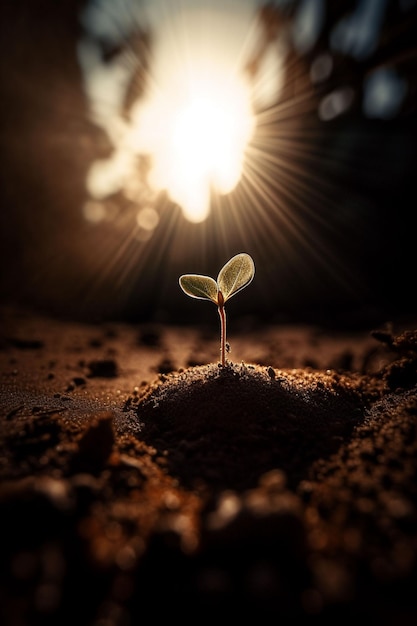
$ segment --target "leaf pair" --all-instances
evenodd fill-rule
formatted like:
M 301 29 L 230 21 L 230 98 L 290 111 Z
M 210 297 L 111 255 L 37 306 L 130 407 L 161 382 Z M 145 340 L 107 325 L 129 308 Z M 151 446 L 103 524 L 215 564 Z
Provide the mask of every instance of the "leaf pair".
M 195 298 L 209 300 L 219 306 L 223 306 L 226 301 L 245 287 L 252 281 L 255 273 L 255 268 L 253 260 L 247 253 L 240 253 L 230 259 L 223 267 L 218 274 L 217 281 L 208 276 L 192 274 L 182 275 L 179 279 L 179 283 L 183 291 L 188 295 Z

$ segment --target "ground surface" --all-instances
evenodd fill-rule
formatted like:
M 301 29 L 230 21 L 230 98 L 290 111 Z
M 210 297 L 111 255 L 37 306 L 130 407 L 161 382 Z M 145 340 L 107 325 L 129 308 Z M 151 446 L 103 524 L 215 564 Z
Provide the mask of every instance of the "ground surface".
M 85 324 L 63 321 L 5 308 L 2 312 L 0 353 L 1 393 L 0 514 L 2 521 L 0 572 L 0 623 L 4 626 L 42 625 L 131 626 L 147 616 L 202 623 L 221 619 L 296 619 L 308 623 L 352 623 L 352 619 L 365 616 L 371 623 L 409 625 L 417 622 L 417 366 L 417 335 L 412 324 L 346 332 L 326 331 L 319 327 L 283 325 L 261 328 L 252 323 L 230 332 L 231 351 L 227 368 L 219 368 L 217 328 L 194 328 L 159 325 Z

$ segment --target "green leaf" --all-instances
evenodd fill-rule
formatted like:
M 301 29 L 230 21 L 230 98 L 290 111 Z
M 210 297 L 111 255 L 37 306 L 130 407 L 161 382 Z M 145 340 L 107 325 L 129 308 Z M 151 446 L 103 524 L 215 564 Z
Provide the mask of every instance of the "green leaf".
M 194 275 L 190 274 L 180 276 L 179 283 L 184 292 L 191 297 L 202 299 L 210 300 L 216 304 L 218 303 L 218 289 L 216 281 L 210 277 L 202 275 Z
M 240 253 L 230 259 L 223 267 L 218 274 L 217 283 L 219 291 L 221 292 L 225 301 L 237 293 L 249 284 L 253 279 L 255 272 L 255 266 L 252 257 L 245 253 Z

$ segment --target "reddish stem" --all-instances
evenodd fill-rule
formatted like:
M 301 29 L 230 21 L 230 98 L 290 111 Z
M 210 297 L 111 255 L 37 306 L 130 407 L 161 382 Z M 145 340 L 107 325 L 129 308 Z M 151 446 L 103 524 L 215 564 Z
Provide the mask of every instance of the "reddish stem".
M 220 352 L 221 354 L 221 365 L 225 366 L 226 341 L 226 315 L 224 307 L 224 299 L 222 294 L 219 290 L 218 295 L 218 310 L 220 318 L 221 330 Z

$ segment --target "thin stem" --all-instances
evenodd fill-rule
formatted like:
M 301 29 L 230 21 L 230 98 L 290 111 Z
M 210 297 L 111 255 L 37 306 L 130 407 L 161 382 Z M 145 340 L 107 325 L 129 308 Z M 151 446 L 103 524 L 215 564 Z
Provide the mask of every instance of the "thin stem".
M 220 352 L 221 354 L 221 366 L 225 366 L 226 341 L 226 315 L 225 310 L 223 304 L 219 304 L 218 309 L 219 314 L 220 318 L 221 330 Z

